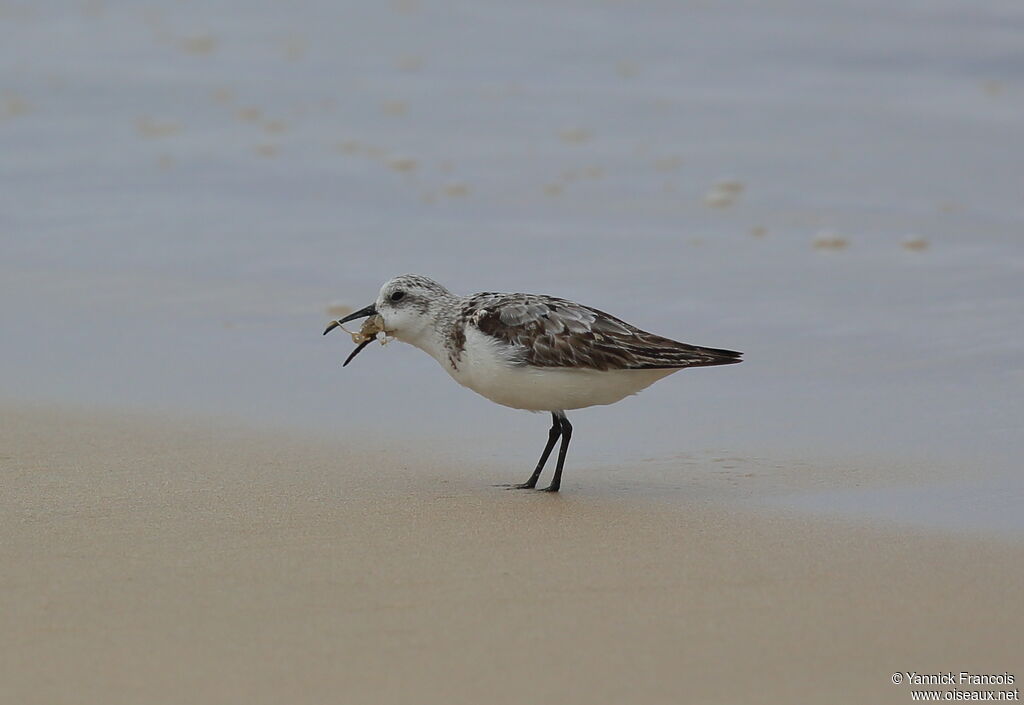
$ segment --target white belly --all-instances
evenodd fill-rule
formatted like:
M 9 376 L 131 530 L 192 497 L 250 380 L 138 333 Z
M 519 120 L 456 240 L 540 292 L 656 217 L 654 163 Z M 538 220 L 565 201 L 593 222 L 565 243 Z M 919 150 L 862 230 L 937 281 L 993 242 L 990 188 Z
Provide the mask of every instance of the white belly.
M 537 368 L 519 365 L 513 366 L 502 359 L 499 348 L 483 335 L 467 335 L 466 347 L 457 366 L 453 368 L 446 358 L 439 359 L 442 365 L 456 381 L 496 403 L 513 408 L 535 411 L 561 411 L 614 403 L 645 388 L 678 370 L 674 369 L 601 371 L 569 368 Z

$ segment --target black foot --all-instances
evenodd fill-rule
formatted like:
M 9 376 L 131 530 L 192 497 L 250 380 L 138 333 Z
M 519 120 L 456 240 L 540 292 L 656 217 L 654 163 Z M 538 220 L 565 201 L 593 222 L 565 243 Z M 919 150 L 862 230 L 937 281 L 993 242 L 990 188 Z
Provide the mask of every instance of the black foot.
M 540 490 L 539 491 L 556 493 L 559 492 L 560 487 L 556 486 L 549 486 Z
M 521 483 L 519 484 L 497 484 L 492 486 L 496 487 L 500 487 L 506 489 L 534 489 L 536 485 L 528 483 Z

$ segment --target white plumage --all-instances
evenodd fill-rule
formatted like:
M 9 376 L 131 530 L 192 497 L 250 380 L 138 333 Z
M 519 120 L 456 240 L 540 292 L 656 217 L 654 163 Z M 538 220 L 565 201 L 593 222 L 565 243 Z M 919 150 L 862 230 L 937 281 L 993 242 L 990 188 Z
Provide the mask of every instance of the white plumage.
M 612 404 L 647 387 L 679 369 L 601 370 L 576 367 L 539 367 L 511 362 L 510 346 L 484 333 L 471 323 L 466 328 L 465 351 L 458 365 L 453 365 L 445 350 L 437 348 L 435 341 L 429 339 L 413 343 L 435 358 L 457 382 L 494 402 L 508 407 L 532 411 L 567 411 L 591 406 Z
M 517 409 L 552 412 L 553 424 L 539 464 L 527 482 L 513 487 L 533 488 L 556 441 L 561 439 L 558 463 L 549 491 L 558 491 L 571 429 L 564 411 L 617 402 L 686 367 L 723 365 L 741 362 L 740 352 L 689 345 L 648 333 L 602 311 L 566 300 L 542 295 L 485 293 L 459 298 L 433 280 L 417 275 L 404 275 L 385 282 L 374 304 L 330 324 L 324 334 L 349 320 L 376 315 L 376 327 L 386 334 L 430 353 L 458 383 L 499 404 Z M 369 342 L 368 338 L 350 356 L 347 363 Z

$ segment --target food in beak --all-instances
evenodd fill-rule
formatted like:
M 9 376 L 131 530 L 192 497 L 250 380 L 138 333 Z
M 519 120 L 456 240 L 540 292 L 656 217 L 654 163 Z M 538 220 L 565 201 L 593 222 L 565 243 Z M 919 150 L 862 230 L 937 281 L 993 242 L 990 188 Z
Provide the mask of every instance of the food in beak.
M 345 367 L 360 352 L 371 342 L 376 338 L 379 333 L 384 332 L 383 321 L 382 316 L 375 314 L 368 317 L 357 332 L 348 331 L 344 326 L 340 320 L 332 321 L 324 332 L 325 335 L 336 327 L 339 327 L 350 335 L 353 341 L 357 346 L 355 350 L 350 354 L 343 364 Z

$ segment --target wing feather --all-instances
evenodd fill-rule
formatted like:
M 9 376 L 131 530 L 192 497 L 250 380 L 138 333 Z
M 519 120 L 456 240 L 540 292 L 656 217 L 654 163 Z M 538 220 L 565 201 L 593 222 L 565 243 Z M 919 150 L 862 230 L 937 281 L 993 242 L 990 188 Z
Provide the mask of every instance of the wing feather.
M 483 293 L 467 298 L 461 313 L 466 321 L 478 327 L 480 331 L 516 348 L 522 363 L 538 367 L 580 367 L 598 370 L 665 369 L 732 364 L 741 362 L 741 353 L 686 344 L 643 331 L 603 311 L 562 299 L 540 295 Z

